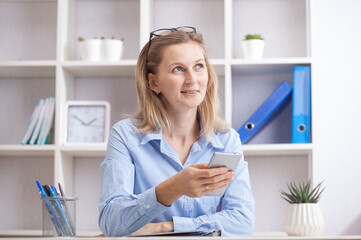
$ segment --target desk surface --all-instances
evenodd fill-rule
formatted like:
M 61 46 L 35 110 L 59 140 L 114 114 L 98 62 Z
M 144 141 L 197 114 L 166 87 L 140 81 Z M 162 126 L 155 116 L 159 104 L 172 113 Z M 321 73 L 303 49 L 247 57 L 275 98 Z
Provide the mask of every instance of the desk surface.
M 109 238 L 103 237 L 83 237 L 71 238 L 65 237 L 59 239 L 72 240 L 70 239 L 91 240 L 107 240 L 111 239 L 132 240 L 177 240 L 185 239 L 188 240 L 203 240 L 207 239 L 218 240 L 278 240 L 276 239 L 285 240 L 361 240 L 361 235 L 359 236 L 331 236 L 309 237 L 301 237 L 279 236 L 264 236 L 242 237 L 136 237 L 121 237 L 115 238 L 107 237 Z M 24 240 L 35 239 L 50 240 L 54 240 L 55 238 L 31 237 L 20 237 L 18 238 L 10 237 L 9 240 Z M 4 238 L 1 237 L 1 239 L 6 239 L 6 237 Z

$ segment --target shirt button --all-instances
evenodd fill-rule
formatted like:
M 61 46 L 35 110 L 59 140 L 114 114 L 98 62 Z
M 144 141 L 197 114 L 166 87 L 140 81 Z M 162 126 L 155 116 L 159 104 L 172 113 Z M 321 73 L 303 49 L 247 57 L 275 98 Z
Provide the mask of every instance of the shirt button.
M 155 210 L 152 212 L 155 214 L 158 212 Z
M 146 207 L 148 209 L 151 207 L 150 204 L 147 204 Z
M 187 195 L 186 199 L 189 200 L 190 199 Z

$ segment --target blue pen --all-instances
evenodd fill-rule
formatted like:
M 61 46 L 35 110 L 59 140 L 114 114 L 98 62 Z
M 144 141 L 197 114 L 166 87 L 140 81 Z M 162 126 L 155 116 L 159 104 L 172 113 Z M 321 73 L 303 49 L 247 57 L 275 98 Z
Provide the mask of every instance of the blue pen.
M 72 220 L 70 214 L 71 212 L 69 210 L 67 204 L 67 202 L 63 200 L 62 202 L 65 208 L 65 212 L 68 213 L 69 213 L 68 217 L 70 225 L 74 228 L 72 228 L 74 233 L 75 233 L 75 226 L 72 222 Z M 65 194 L 61 184 L 59 182 L 58 184 L 60 193 L 62 197 L 65 197 Z
M 69 231 L 70 235 L 70 236 L 74 236 L 72 229 L 68 221 L 60 204 L 59 200 L 56 199 L 55 202 L 59 212 L 61 215 Z M 51 186 L 49 189 L 51 197 L 58 197 L 57 192 L 55 188 L 55 187 Z M 55 189 L 55 192 L 54 190 Z
M 57 197 L 59 196 L 59 193 L 58 193 L 56 188 L 54 186 L 50 186 L 54 192 Z
M 71 216 L 67 206 L 67 202 L 63 199 L 61 200 L 60 200 L 63 211 L 65 214 L 70 225 L 72 230 L 73 236 L 75 236 L 75 228 L 72 222 Z M 56 188 L 57 187 L 52 186 L 50 187 L 54 190 L 54 194 L 55 193 L 57 197 L 66 197 L 63 194 L 61 196 L 58 192 Z M 61 192 L 62 193 L 63 193 L 63 190 L 61 189 L 60 188 Z M 59 187 L 61 187 L 60 183 L 59 182 Z
M 64 229 L 61 223 L 58 218 L 56 213 L 53 208 L 53 207 L 50 202 L 50 201 L 45 199 L 44 202 L 50 214 L 55 227 L 59 236 L 66 236 L 65 230 Z M 39 191 L 40 194 L 42 198 L 46 198 L 47 196 L 42 186 L 39 181 L 36 181 Z

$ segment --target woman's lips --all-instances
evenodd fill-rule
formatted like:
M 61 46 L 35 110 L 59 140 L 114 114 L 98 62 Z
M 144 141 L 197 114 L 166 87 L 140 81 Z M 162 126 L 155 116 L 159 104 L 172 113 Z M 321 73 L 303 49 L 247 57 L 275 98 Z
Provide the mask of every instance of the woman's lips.
M 200 91 L 198 90 L 183 90 L 185 91 L 181 91 L 181 93 L 192 94 L 194 94 Z

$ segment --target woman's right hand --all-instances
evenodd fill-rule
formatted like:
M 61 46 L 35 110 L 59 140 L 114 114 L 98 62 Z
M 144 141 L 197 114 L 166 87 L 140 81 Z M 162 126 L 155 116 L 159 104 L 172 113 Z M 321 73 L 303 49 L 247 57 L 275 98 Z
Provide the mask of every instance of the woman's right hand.
M 206 194 L 225 187 L 233 180 L 234 173 L 223 167 L 207 169 L 208 163 L 203 164 L 194 164 L 184 169 L 175 175 L 160 184 L 156 188 L 156 194 L 158 202 L 166 206 L 170 205 L 183 195 L 191 197 L 200 197 Z

